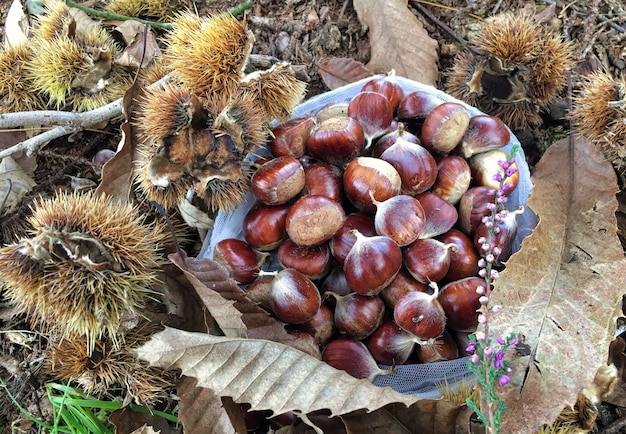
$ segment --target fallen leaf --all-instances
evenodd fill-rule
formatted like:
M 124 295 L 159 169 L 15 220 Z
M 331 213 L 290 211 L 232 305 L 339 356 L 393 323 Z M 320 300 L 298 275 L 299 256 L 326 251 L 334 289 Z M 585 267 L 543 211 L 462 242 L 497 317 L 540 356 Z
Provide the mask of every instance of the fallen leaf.
M 29 26 L 29 21 L 28 17 L 24 12 L 24 10 L 20 0 L 13 0 L 13 1 L 8 11 L 5 19 L 4 34 L 4 47 L 14 47 L 26 42 L 28 38 Z
M 199 333 L 192 333 L 170 328 L 164 330 L 152 336 L 151 340 L 136 350 L 137 356 L 155 366 L 181 369 L 183 375 L 197 378 L 198 386 L 213 389 L 219 396 L 228 396 L 238 403 L 249 403 L 252 410 L 272 410 L 276 415 L 292 411 L 304 414 L 323 409 L 329 409 L 333 417 L 361 409 L 374 410 L 390 403 L 401 403 L 408 406 L 417 401 L 416 397 L 398 393 L 389 387 L 379 388 L 367 380 L 355 378 L 289 346 L 265 340 L 230 338 Z
M 238 415 L 234 414 L 230 415 L 222 402 L 220 396 L 208 388 L 196 387 L 196 379 L 183 376 L 176 385 L 177 395 L 180 399 L 179 406 L 179 417 L 185 432 L 209 434 L 214 433 L 218 434 L 241 433 L 246 433 L 246 428 L 241 411 L 237 407 Z M 236 429 L 234 425 L 238 425 Z
M 19 205 L 22 199 L 36 184 L 34 180 L 24 172 L 20 166 L 15 161 L 11 156 L 6 156 L 0 162 L 0 213 L 6 214 Z
M 214 220 L 210 218 L 206 212 L 193 205 L 189 201 L 185 200 L 181 200 L 177 205 L 181 216 L 189 227 L 199 229 L 207 229 L 212 228 L 214 224 Z
M 206 287 L 210 287 L 214 291 L 220 294 L 224 299 L 235 301 L 234 306 L 242 315 L 242 319 L 247 329 L 247 337 L 253 339 L 265 339 L 295 347 L 299 346 L 299 339 L 295 336 L 288 333 L 284 328 L 285 324 L 273 317 L 256 303 L 251 301 L 243 290 L 238 286 L 234 280 L 230 279 L 228 271 L 220 264 L 207 258 L 200 258 L 186 257 L 184 265 L 187 271 Z M 183 265 L 179 258 L 173 255 L 169 259 L 182 270 Z
M 143 425 L 143 426 L 136 430 L 131 433 L 132 434 L 159 434 L 161 433 L 160 429 L 159 431 L 154 431 L 156 430 L 152 427 L 147 425 Z
M 109 422 L 114 425 L 116 434 L 128 434 L 137 432 L 142 433 L 148 433 L 151 431 L 136 431 L 143 429 L 151 429 L 164 434 L 173 434 L 178 431 L 173 430 L 165 419 L 159 416 L 135 411 L 127 407 L 113 411 L 109 417 Z
M 237 286 L 235 281 L 230 278 L 227 270 L 219 264 L 207 259 L 186 258 L 184 264 L 176 253 L 168 255 L 169 260 L 179 267 L 195 289 L 198 295 L 213 318 L 217 323 L 225 336 L 234 337 L 246 337 L 246 327 L 242 320 L 242 314 L 233 306 L 235 302 L 222 296 L 219 291 L 223 292 L 237 290 L 241 291 Z M 193 263 L 195 271 L 190 271 L 188 267 Z M 203 277 L 203 282 L 196 276 L 200 273 Z
M 399 75 L 424 84 L 434 85 L 438 77 L 438 68 L 437 41 L 429 36 L 418 19 L 407 7 L 408 0 L 389 0 L 383 3 L 369 0 L 353 0 L 353 6 L 357 13 L 360 22 L 369 27 L 369 38 L 371 46 L 371 58 L 366 68 L 375 73 L 388 73 L 393 69 Z
M 465 407 L 443 399 L 421 399 L 409 407 L 396 404 L 391 404 L 369 413 L 364 410 L 360 410 L 341 417 L 350 433 L 373 433 L 400 434 L 423 433 L 452 434 L 458 433 L 457 424 L 465 422 L 459 420 L 468 417 L 460 411 Z
M 509 409 L 502 415 L 502 433 L 536 432 L 544 423 L 551 424 L 566 405 L 573 405 L 581 389 L 591 384 L 599 367 L 605 363 L 617 316 L 621 313 L 621 297 L 626 285 L 626 261 L 616 233 L 617 185 L 615 172 L 596 147 L 586 140 L 574 135 L 572 147 L 566 138 L 550 146 L 536 166 L 533 177 L 534 187 L 527 204 L 540 218 L 534 232 L 523 241 L 521 250 L 509 259 L 506 269 L 496 283 L 490 304 L 503 306 L 502 312 L 494 317 L 489 326 L 494 336 L 503 336 L 511 332 L 523 333 L 531 355 L 514 357 L 511 362 L 512 385 L 500 391 Z
M 366 68 L 364 64 L 353 59 L 349 58 L 338 58 L 334 57 L 325 59 L 318 64 L 318 72 L 326 85 L 331 90 L 332 90 L 374 75 L 372 72 Z
M 151 63 L 155 56 L 159 56 L 161 52 L 153 32 L 147 24 L 143 24 L 133 20 L 126 20 L 114 29 L 121 35 L 126 47 L 122 53 L 114 60 L 117 64 L 134 68 L 138 68 L 141 62 L 141 67 L 145 67 Z M 144 31 L 148 27 L 147 33 Z

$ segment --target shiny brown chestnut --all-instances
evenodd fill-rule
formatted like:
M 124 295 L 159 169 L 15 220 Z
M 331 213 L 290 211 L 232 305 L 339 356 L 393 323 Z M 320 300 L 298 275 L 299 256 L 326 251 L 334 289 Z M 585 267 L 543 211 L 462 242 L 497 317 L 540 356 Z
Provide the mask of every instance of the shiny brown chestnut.
M 435 290 L 432 295 L 421 292 L 410 292 L 401 297 L 397 302 L 394 308 L 394 321 L 402 328 L 423 340 L 434 339 L 442 335 L 446 325 L 446 315 L 441 305 L 437 299 L 438 295 L 438 290 L 435 285 Z
M 488 240 L 491 245 L 496 247 L 500 250 L 500 254 L 494 254 L 495 258 L 495 264 L 499 265 L 506 261 L 512 253 L 513 243 L 518 230 L 517 215 L 521 213 L 522 209 L 514 211 L 507 211 L 501 220 L 495 223 L 496 231 L 488 229 L 487 225 L 483 222 L 479 223 L 474 232 L 474 245 L 477 250 L 482 252 L 483 240 Z M 489 232 L 493 233 L 492 238 L 489 238 Z
M 361 341 L 350 338 L 338 338 L 332 340 L 327 344 L 322 353 L 322 360 L 336 369 L 345 371 L 353 377 L 373 381 L 377 376 L 387 374 L 392 372 L 392 370 L 384 370 L 379 368 L 375 360 L 366 346 Z
M 441 153 L 448 153 L 455 149 L 462 140 L 470 122 L 470 114 L 463 104 L 452 102 L 444 102 L 431 110 L 424 120 L 421 132 L 421 141 L 426 147 L 431 148 Z
M 329 119 L 337 117 L 348 117 L 348 102 L 340 102 L 331 102 L 323 106 L 315 115 L 317 124 L 319 124 Z
M 309 166 L 304 170 L 305 180 L 304 194 L 325 196 L 335 201 L 340 202 L 343 194 L 343 174 L 340 168 L 329 163 L 319 162 Z
M 403 194 L 414 195 L 427 191 L 435 183 L 437 176 L 437 163 L 431 153 L 422 146 L 418 144 L 412 143 L 402 138 L 398 138 L 395 143 L 384 151 L 380 156 L 381 159 L 387 162 L 397 170 L 401 180 L 401 191 Z
M 280 271 L 271 273 L 261 272 L 261 276 L 270 275 L 274 276 L 272 282 L 270 292 L 270 303 L 272 311 L 281 321 L 291 324 L 301 324 L 313 318 L 319 309 L 321 304 L 321 296 L 315 284 L 308 278 L 296 270 L 287 268 Z
M 406 248 L 403 253 L 403 259 L 405 267 L 414 279 L 421 283 L 426 284 L 439 281 L 445 277 L 449 270 L 451 259 L 450 257 L 451 251 L 457 249 L 455 244 L 446 244 L 434 238 L 426 238 L 417 240 Z
M 418 137 L 410 132 L 405 128 L 404 124 L 399 124 L 398 128 L 386 134 L 377 140 L 375 145 L 372 150 L 371 156 L 379 158 L 383 152 L 395 143 L 398 139 L 402 139 L 408 142 L 416 144 L 421 145 L 421 142 Z
M 397 112 L 397 117 L 399 121 L 414 121 L 419 119 L 423 119 L 436 107 L 445 102 L 430 92 L 423 90 L 417 90 L 406 94 L 399 104 Z
M 346 280 L 342 265 L 334 263 L 329 274 L 323 279 L 319 288 L 321 293 L 324 294 L 327 292 L 333 292 L 339 295 L 345 295 L 353 291 L 352 290 Z
M 305 175 L 303 167 L 299 160 L 294 157 L 285 155 L 270 160 L 257 169 L 253 175 L 251 181 L 251 187 L 253 192 L 260 201 L 268 205 L 278 205 L 286 203 L 297 196 L 301 192 L 305 185 Z
M 371 199 L 377 209 L 375 214 L 374 223 L 377 234 L 387 236 L 396 242 L 401 247 L 406 246 L 417 240 L 421 233 L 425 224 L 425 216 L 424 211 L 419 201 L 413 197 L 408 195 L 398 195 L 381 202 Z
M 366 139 L 365 149 L 369 149 L 373 141 L 390 131 L 393 119 L 393 109 L 389 100 L 384 95 L 375 92 L 361 91 L 350 100 L 348 107 L 348 116 L 355 119 L 362 126 Z
M 507 145 L 510 140 L 510 132 L 504 123 L 498 117 L 487 115 L 476 115 L 471 117 L 461 143 L 458 148 L 458 152 L 465 158 L 468 158 L 475 154 L 493 149 L 501 148 Z
M 298 245 L 309 246 L 320 244 L 330 239 L 342 226 L 346 217 L 343 209 L 337 202 L 332 200 L 327 197 L 318 195 L 307 195 L 302 197 L 292 204 L 286 216 L 285 223 L 286 231 L 290 239 Z
M 336 329 L 334 323 L 334 313 L 327 305 L 323 304 L 313 318 L 302 324 L 302 330 L 312 335 L 317 345 L 324 345 L 334 336 Z
M 473 236 L 475 229 L 481 222 L 483 217 L 491 214 L 490 206 L 495 203 L 495 197 L 496 191 L 491 188 L 483 186 L 476 186 L 468 189 L 461 198 L 458 205 L 458 216 L 459 228 L 467 235 Z
M 351 117 L 343 116 L 337 116 L 325 120 L 313 128 L 307 140 L 307 145 L 308 153 L 313 157 L 317 159 L 343 168 L 347 163 L 363 153 L 366 144 L 365 133 L 362 127 L 357 120 Z
M 468 163 L 465 159 L 455 155 L 447 155 L 438 159 L 437 164 L 437 177 L 430 190 L 451 204 L 456 205 L 464 193 L 469 189 L 472 178 L 472 172 Z
M 315 117 L 311 114 L 292 119 L 275 127 L 272 131 L 272 138 L 269 143 L 269 147 L 270 151 L 274 157 L 286 155 L 298 158 L 302 157 L 306 152 L 306 143 L 309 135 L 316 122 Z
M 432 192 L 426 192 L 416 196 L 423 208 L 425 217 L 425 224 L 419 238 L 428 238 L 436 236 L 446 232 L 454 226 L 458 219 L 458 211 L 454 206 Z
M 259 255 L 250 245 L 243 241 L 235 238 L 227 238 L 218 242 L 215 247 L 213 254 L 213 259 L 217 262 L 225 266 L 230 272 L 233 278 L 240 284 L 248 284 L 254 281 L 258 276 L 260 270 L 260 266 L 266 255 Z
M 425 342 L 410 333 L 404 330 L 400 327 L 392 320 L 388 320 L 379 326 L 376 330 L 368 339 L 366 345 L 377 362 L 386 365 L 392 366 L 404 364 L 407 361 L 417 344 Z
M 404 96 L 404 92 L 401 86 L 387 77 L 377 77 L 367 81 L 361 90 L 361 92 L 373 92 L 378 93 L 384 96 L 389 100 L 392 111 L 395 112 Z
M 448 283 L 441 289 L 438 299 L 447 317 L 447 327 L 451 330 L 463 332 L 474 332 L 478 325 L 478 310 L 481 305 L 479 299 L 482 295 L 477 292 L 477 288 L 481 287 L 484 292 L 487 287 L 485 280 L 479 277 L 469 277 Z
M 432 342 L 424 343 L 415 346 L 414 351 L 414 355 L 420 363 L 432 363 L 457 359 L 459 356 L 459 350 L 456 342 L 452 335 L 446 330 L 444 330 L 443 334 Z
M 379 294 L 396 276 L 402 266 L 402 253 L 400 247 L 390 238 L 383 236 L 366 237 L 357 230 L 350 231 L 356 236 L 356 241 L 347 256 L 343 266 L 346 279 L 351 288 L 359 294 L 371 296 Z
M 485 186 L 496 190 L 501 189 L 505 195 L 509 195 L 517 186 L 519 182 L 519 173 L 516 171 L 512 176 L 506 177 L 505 171 L 499 163 L 508 161 L 508 153 L 500 149 L 494 149 L 488 151 L 479 153 L 472 156 L 468 161 L 475 184 Z M 499 175 L 506 179 L 505 183 L 500 189 L 500 182 L 495 179 L 496 174 L 501 174 Z M 517 164 L 513 162 L 510 166 L 517 170 Z
M 450 251 L 450 265 L 448 271 L 443 280 L 447 282 L 461 279 L 467 277 L 475 276 L 478 272 L 478 265 L 479 255 L 474 246 L 472 239 L 461 231 L 453 228 L 436 238 L 444 244 L 454 244 L 456 249 Z
M 283 268 L 292 268 L 297 270 L 312 280 L 317 280 L 322 278 L 328 274 L 332 265 L 330 250 L 327 243 L 310 246 L 302 246 L 297 244 L 290 239 L 286 239 L 279 247 L 277 251 L 277 257 L 279 262 Z
M 383 290 L 380 294 L 380 296 L 389 308 L 393 309 L 399 298 L 408 292 L 417 291 L 431 293 L 430 288 L 426 285 L 415 280 L 406 269 L 404 266 L 396 276 Z
M 350 213 L 346 218 L 343 225 L 329 241 L 329 246 L 333 256 L 339 264 L 343 265 L 346 257 L 356 241 L 356 236 L 349 231 L 356 229 L 364 235 L 369 236 L 377 235 L 375 228 L 373 217 L 364 213 Z
M 244 237 L 248 244 L 254 248 L 261 251 L 267 251 L 272 250 L 277 247 L 281 242 L 287 238 L 287 233 L 285 224 L 287 215 L 290 208 L 289 204 L 273 206 L 262 204 L 258 204 L 251 208 L 244 218 L 242 227 Z
M 383 201 L 400 193 L 401 183 L 401 179 L 396 169 L 389 163 L 383 160 L 372 157 L 358 157 L 351 161 L 345 169 L 343 178 L 344 192 L 352 204 L 359 210 L 374 214 L 376 210 L 375 206 L 372 202 L 372 197 L 379 201 Z
M 338 332 L 349 337 L 360 340 L 368 337 L 377 329 L 382 322 L 383 316 L 385 312 L 385 305 L 381 298 L 377 296 L 366 296 L 353 292 L 344 296 L 340 296 L 334 293 L 326 293 L 325 296 L 331 296 L 335 298 L 334 323 Z

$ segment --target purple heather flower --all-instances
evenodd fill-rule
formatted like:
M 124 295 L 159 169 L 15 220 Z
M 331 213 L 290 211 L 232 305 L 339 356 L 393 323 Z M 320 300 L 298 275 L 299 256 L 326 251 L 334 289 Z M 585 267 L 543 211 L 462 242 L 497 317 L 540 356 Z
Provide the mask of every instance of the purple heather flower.
M 473 364 L 477 364 L 479 360 L 479 356 L 477 354 L 473 354 L 470 358 L 470 359 Z
M 485 333 L 482 331 L 477 331 L 475 334 L 476 340 L 479 341 L 484 340 L 485 338 Z
M 493 350 L 492 348 L 487 346 L 488 347 L 485 347 L 483 351 L 486 356 L 491 356 L 489 355 L 493 354 Z
M 488 297 L 484 296 L 480 296 L 482 297 L 479 297 L 479 302 L 482 304 L 487 304 L 488 302 Z M 480 315 L 479 317 L 479 323 L 480 321 Z
M 481 324 L 485 324 L 487 321 L 487 317 L 481 314 L 478 317 L 478 323 Z M 483 298 L 482 296 L 481 298 Z
M 500 377 L 498 382 L 500 386 L 504 386 L 508 384 L 511 380 L 509 376 L 503 374 L 501 377 Z
M 508 340 L 508 344 L 510 345 L 514 345 L 519 341 L 515 338 L 511 338 Z
M 510 168 L 507 168 L 505 173 L 506 175 L 506 177 L 510 177 L 517 173 L 517 169 L 512 167 L 508 167 Z
M 466 348 L 466 352 L 472 352 L 474 351 L 476 346 L 476 342 L 470 342 Z
M 492 269 L 491 271 L 490 269 L 490 276 L 492 279 L 496 279 L 499 278 L 499 272 L 496 270 Z
M 479 276 L 481 277 L 485 277 L 487 273 L 486 269 L 485 268 L 481 268 L 478 273 Z
M 479 259 L 477 264 L 479 268 L 481 268 L 485 267 L 486 263 L 485 259 L 483 258 L 481 258 Z
M 496 339 L 496 340 L 500 345 L 504 345 L 506 341 L 503 338 L 499 337 L 497 338 Z
M 498 172 L 493 175 L 493 180 L 497 182 L 502 182 L 503 178 L 502 173 L 500 172 Z
M 486 262 L 491 263 L 493 263 L 495 259 L 494 255 L 490 253 L 488 254 L 487 254 L 485 258 Z
M 501 248 L 497 247 L 499 246 L 494 246 L 494 248 L 492 250 L 494 255 L 500 255 L 501 253 Z
M 485 293 L 485 290 L 483 286 L 477 286 L 476 290 L 475 290 L 478 295 L 481 295 Z M 483 275 L 482 277 L 484 277 Z
M 492 312 L 494 313 L 498 313 L 502 310 L 502 306 L 500 305 L 494 305 L 491 309 Z
M 510 165 L 509 161 L 505 160 L 500 160 L 498 163 L 502 169 L 503 168 L 505 170 L 509 168 L 510 166 Z

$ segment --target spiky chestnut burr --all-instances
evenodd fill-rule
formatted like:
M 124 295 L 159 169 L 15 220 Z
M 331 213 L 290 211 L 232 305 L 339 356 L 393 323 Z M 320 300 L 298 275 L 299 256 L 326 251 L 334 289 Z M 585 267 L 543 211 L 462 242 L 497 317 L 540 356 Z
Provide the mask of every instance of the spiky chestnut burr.
M 178 10 L 183 2 L 176 0 L 110 0 L 105 9 L 110 12 L 128 16 L 146 18 L 154 18 L 160 21 L 167 21 L 173 18 L 174 12 Z
M 252 32 L 248 30 L 245 22 L 241 22 L 229 14 L 219 14 L 201 18 L 188 13 L 182 13 L 176 17 L 173 23 L 174 28 L 167 36 L 165 41 L 167 46 L 165 53 L 166 60 L 171 67 L 173 78 L 179 80 L 187 87 L 193 89 L 201 94 L 211 95 L 217 92 L 231 92 L 236 88 L 242 77 L 244 68 L 253 45 L 254 39 Z
M 626 78 L 615 79 L 609 73 L 597 72 L 586 77 L 582 80 L 580 93 L 574 97 L 573 109 L 571 115 L 573 121 L 578 132 L 600 146 L 606 158 L 613 163 L 614 167 L 620 172 L 624 172 L 626 168 Z
M 446 86 L 448 93 L 474 106 L 487 113 L 498 117 L 513 129 L 524 128 L 541 123 L 540 112 L 546 108 L 564 86 L 566 70 L 573 65 L 571 43 L 564 41 L 554 30 L 535 22 L 529 14 L 504 13 L 484 22 L 476 35 L 470 39 L 470 43 L 480 54 L 460 53 L 448 75 Z
M 96 340 L 94 352 L 88 353 L 86 339 L 81 337 L 54 342 L 50 345 L 44 367 L 54 379 L 73 382 L 88 394 L 99 396 L 105 395 L 112 396 L 120 387 L 128 392 L 139 405 L 151 405 L 166 397 L 173 387 L 175 378 L 174 372 L 148 366 L 133 354 L 132 350 L 149 340 L 151 336 L 162 328 L 158 323 L 143 321 L 137 327 L 123 334 L 124 346 L 117 346 L 109 339 L 104 338 Z
M 44 109 L 46 106 L 43 99 L 40 94 L 32 91 L 33 86 L 26 66 L 33 56 L 33 52 L 28 44 L 21 44 L 20 45 L 7 47 L 0 50 L 0 113 L 6 113 Z
M 92 194 L 58 193 L 53 198 L 35 200 L 29 222 L 32 227 L 31 236 L 0 249 L 0 273 L 6 296 L 35 324 L 40 324 L 50 335 L 65 338 L 85 337 L 89 354 L 93 350 L 97 339 L 106 337 L 117 343 L 116 335 L 122 316 L 142 307 L 152 292 L 151 287 L 158 281 L 157 274 L 160 264 L 158 240 L 162 237 L 154 232 L 154 227 L 142 224 L 144 220 L 131 205 L 115 204 L 111 198 Z
M 62 1 L 53 0 L 45 2 L 44 9 L 44 13 L 36 17 L 32 30 L 32 37 L 46 40 L 51 40 L 58 37 L 74 37 L 76 30 L 76 22 L 70 11 L 70 8 Z
M 274 119 L 282 121 L 287 119 L 294 108 L 303 100 L 306 90 L 306 84 L 295 77 L 293 70 L 289 64 L 283 63 L 274 64 L 270 69 L 263 71 L 256 71 L 245 76 L 242 80 L 241 85 L 243 90 L 252 94 L 267 115 L 267 121 Z

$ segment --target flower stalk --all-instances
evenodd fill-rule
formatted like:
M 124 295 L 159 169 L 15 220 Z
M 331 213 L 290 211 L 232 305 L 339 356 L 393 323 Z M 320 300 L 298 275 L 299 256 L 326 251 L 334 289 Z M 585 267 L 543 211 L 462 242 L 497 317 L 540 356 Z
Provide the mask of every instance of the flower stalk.
M 516 173 L 517 169 L 514 164 L 518 146 L 514 146 L 509 153 L 507 160 L 498 162 L 502 170 L 493 177 L 500 184 L 495 196 L 495 202 L 489 205 L 490 213 L 481 220 L 487 229 L 486 235 L 478 240 L 481 247 L 481 258 L 478 264 L 480 269 L 478 274 L 486 281 L 486 288 L 479 286 L 476 290 L 480 297 L 481 306 L 478 310 L 478 330 L 473 334 L 469 336 L 470 342 L 466 350 L 473 353 L 468 362 L 468 369 L 476 375 L 479 389 L 481 393 L 479 402 L 475 402 L 468 398 L 466 402 L 484 424 L 488 433 L 498 434 L 502 414 L 506 409 L 505 402 L 497 395 L 497 389 L 506 386 L 511 380 L 509 363 L 505 358 L 505 354 L 508 348 L 517 343 L 517 338 L 515 334 L 511 333 L 504 337 L 493 337 L 488 326 L 492 317 L 503 308 L 498 305 L 489 306 L 494 281 L 499 278 L 499 272 L 497 268 L 498 258 L 502 252 L 496 242 L 496 238 L 501 229 L 500 225 L 510 212 L 505 205 L 508 199 L 505 193 L 508 179 Z

